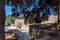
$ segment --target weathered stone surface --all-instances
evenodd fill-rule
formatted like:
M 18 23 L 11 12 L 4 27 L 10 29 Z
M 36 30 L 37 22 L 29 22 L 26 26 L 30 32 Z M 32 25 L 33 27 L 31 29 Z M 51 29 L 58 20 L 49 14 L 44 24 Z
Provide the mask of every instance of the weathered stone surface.
M 18 36 L 18 40 L 30 40 L 32 38 L 30 36 L 26 34 L 21 32 L 21 31 L 16 30 L 12 30 L 12 32 L 16 34 Z
M 56 37 L 51 37 L 46 40 L 60 40 L 60 36 L 54 36 Z
M 18 40 L 18 39 L 16 34 L 11 32 L 12 31 L 7 31 L 5 35 L 6 36 L 6 40 Z

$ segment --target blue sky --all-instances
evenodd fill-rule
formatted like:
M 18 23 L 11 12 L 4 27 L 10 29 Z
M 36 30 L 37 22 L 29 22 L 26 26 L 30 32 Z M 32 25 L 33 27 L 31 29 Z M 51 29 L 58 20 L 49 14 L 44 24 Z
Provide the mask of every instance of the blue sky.
M 12 10 L 11 7 L 12 6 L 7 6 L 6 4 L 5 9 L 6 15 L 11 15 L 12 13 L 12 11 L 10 10 Z M 52 7 L 50 10 L 51 15 L 55 14 L 54 13 Z M 34 6 L 31 6 L 31 7 L 27 9 L 30 11 L 32 10 Z
M 11 15 L 12 14 L 11 7 L 12 6 L 7 6 L 6 4 L 5 9 L 6 15 Z
M 12 11 L 10 10 L 12 10 L 11 7 L 12 6 L 7 6 L 6 4 L 5 9 L 6 15 L 11 15 L 12 13 Z M 34 8 L 34 5 L 31 5 L 30 8 L 26 9 L 30 11 Z M 54 12 L 52 8 L 50 10 L 51 15 L 53 16 L 54 14 Z M 36 3 L 36 7 L 38 7 L 38 1 L 40 0 L 36 0 L 35 3 Z

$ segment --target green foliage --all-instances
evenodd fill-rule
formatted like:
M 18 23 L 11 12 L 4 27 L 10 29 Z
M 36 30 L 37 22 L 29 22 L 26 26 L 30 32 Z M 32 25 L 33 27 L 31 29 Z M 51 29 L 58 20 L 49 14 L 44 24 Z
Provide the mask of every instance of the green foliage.
M 9 14 L 7 17 L 6 15 L 6 21 L 8 25 L 10 25 L 14 23 L 15 19 L 15 18 L 10 16 Z
M 58 7 L 57 9 L 58 5 L 58 0 L 39 0 L 37 5 L 36 5 L 36 1 L 38 0 L 6 0 L 6 4 L 9 5 L 11 5 L 12 9 L 12 14 L 13 12 L 12 16 L 17 17 L 22 13 L 23 15 L 24 13 L 25 23 L 28 21 L 31 23 L 35 22 L 36 23 L 41 23 L 43 21 L 48 20 L 48 15 L 49 17 L 50 11 L 49 12 L 50 8 L 53 8 L 56 13 L 58 13 Z M 33 4 L 34 8 L 30 11 L 28 10 Z M 41 13 L 42 11 L 42 16 L 39 15 L 41 15 L 40 11 Z M 37 6 L 38 5 L 38 8 Z M 18 8 L 19 8 L 19 9 L 18 10 Z M 21 11 L 18 11 L 19 10 Z

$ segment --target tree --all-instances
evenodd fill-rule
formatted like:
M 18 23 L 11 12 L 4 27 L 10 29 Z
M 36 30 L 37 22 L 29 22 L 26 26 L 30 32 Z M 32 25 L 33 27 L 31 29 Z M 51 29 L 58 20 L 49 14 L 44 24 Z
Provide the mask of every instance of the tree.
M 58 0 L 58 4 L 57 8 L 59 9 L 58 12 L 58 23 L 57 28 L 60 29 L 60 0 Z
M 48 20 L 50 13 L 50 7 L 51 9 L 52 7 L 57 14 L 58 9 L 57 11 L 58 0 L 48 0 L 50 1 L 46 0 L 37 0 L 38 2 L 36 4 L 36 0 L 7 0 L 6 3 L 7 5 L 11 5 L 12 6 L 12 10 L 13 14 L 12 16 L 19 16 L 19 14 L 22 14 L 20 13 L 24 14 L 25 22 L 25 24 L 28 20 L 30 23 L 36 22 L 34 23 L 41 23 L 43 21 Z M 35 6 L 31 9 L 33 10 L 27 10 L 32 6 Z M 40 11 L 41 13 L 42 11 L 42 16 L 39 15 L 41 15 Z M 17 15 L 15 15 L 16 13 Z M 44 12 L 44 13 L 43 14 L 43 12 Z M 32 17 L 33 17 L 33 18 L 32 19 Z M 34 19 L 34 20 L 33 21 L 33 19 Z
M 9 16 L 6 16 L 6 23 L 9 25 L 13 24 L 15 20 L 15 17 L 10 16 L 12 15 L 7 15 Z
M 60 0 L 59 1 L 59 5 L 56 7 L 59 9 L 58 14 L 58 18 L 60 24 L 60 8 L 59 10 L 60 6 Z
M 5 5 L 4 0 L 0 0 L 0 40 L 5 40 L 5 33 L 4 29 L 5 23 Z

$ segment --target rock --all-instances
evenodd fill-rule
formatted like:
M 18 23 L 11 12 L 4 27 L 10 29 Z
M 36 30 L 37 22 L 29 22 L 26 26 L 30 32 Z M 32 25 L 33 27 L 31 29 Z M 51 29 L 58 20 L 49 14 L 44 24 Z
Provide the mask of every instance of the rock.
M 18 30 L 10 30 L 18 36 L 18 40 L 31 40 L 31 37 L 28 35 Z
M 46 40 L 60 40 L 60 36 L 54 36 L 56 37 L 51 37 L 48 39 Z
M 11 32 L 12 31 L 7 31 L 5 35 L 6 36 L 6 40 L 18 40 L 17 35 Z

